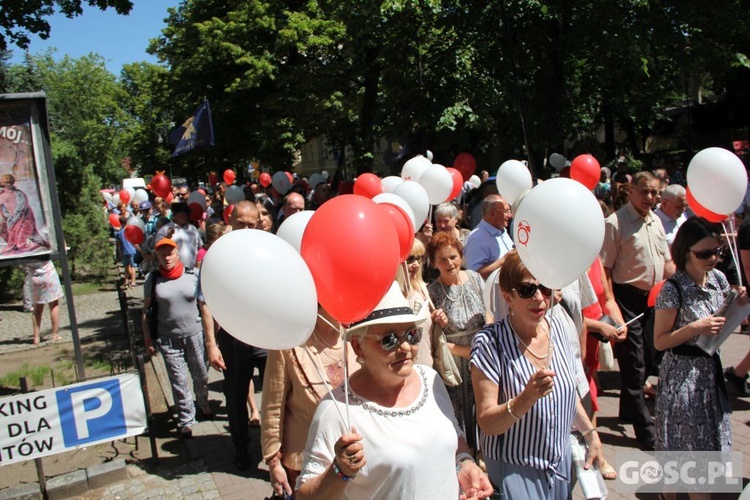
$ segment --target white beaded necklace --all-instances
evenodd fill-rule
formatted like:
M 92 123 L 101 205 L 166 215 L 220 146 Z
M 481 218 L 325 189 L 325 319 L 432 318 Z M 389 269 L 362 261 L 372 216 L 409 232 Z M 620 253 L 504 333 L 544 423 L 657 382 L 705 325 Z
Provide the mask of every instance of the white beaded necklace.
M 439 278 L 438 281 L 444 294 L 446 298 L 452 302 L 457 302 L 463 299 L 464 293 L 464 288 L 465 288 L 461 282 L 461 276 L 459 271 L 458 279 L 459 283 L 456 286 L 459 288 L 458 297 L 454 298 L 450 296 L 449 292 L 451 285 L 449 285 L 449 289 L 447 290 Z

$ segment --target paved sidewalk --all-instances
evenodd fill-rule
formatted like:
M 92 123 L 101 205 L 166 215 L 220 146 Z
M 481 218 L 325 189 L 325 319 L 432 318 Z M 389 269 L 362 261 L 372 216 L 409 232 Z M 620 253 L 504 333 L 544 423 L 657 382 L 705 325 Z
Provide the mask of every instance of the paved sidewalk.
M 128 459 L 128 479 L 88 493 L 82 499 L 109 498 L 172 498 L 211 499 L 215 498 L 260 500 L 270 496 L 271 490 L 266 469 L 261 458 L 258 427 L 251 429 L 251 456 L 254 466 L 244 473 L 233 466 L 233 448 L 228 431 L 225 402 L 221 392 L 222 374 L 210 370 L 210 399 L 217 416 L 216 420 L 198 423 L 194 429 L 194 437 L 189 440 L 178 440 L 173 430 L 166 436 L 160 436 L 159 462 L 154 464 L 142 459 Z M 621 423 L 618 418 L 619 373 L 613 372 L 600 375 L 604 391 L 600 394 L 599 431 L 609 463 L 617 465 L 617 452 L 636 449 L 631 425 Z M 76 307 L 82 337 L 122 329 L 116 292 L 101 292 L 76 298 Z M 29 313 L 18 312 L 6 307 L 2 312 L 0 324 L 0 353 L 26 348 L 31 350 Z M 732 418 L 733 449 L 743 452 L 745 485 L 750 474 L 750 398 L 739 399 L 733 396 L 729 388 L 733 411 Z M 727 342 L 722 351 L 724 366 L 733 366 L 750 350 L 750 336 L 736 333 Z M 609 499 L 633 498 L 633 495 L 618 494 L 616 481 L 606 481 L 610 492 Z M 143 294 L 141 286 L 129 293 L 135 308 Z M 162 381 L 162 391 L 167 401 L 171 401 L 168 382 Z M 63 327 L 61 333 L 66 341 L 70 341 L 70 330 Z M 63 305 L 61 312 L 63 326 L 67 320 L 67 310 Z M 575 488 L 574 499 L 582 498 L 580 488 Z M 655 499 L 656 495 L 638 495 L 644 499 Z M 148 443 L 147 439 L 140 438 L 140 443 Z M 259 392 L 255 399 L 260 402 Z

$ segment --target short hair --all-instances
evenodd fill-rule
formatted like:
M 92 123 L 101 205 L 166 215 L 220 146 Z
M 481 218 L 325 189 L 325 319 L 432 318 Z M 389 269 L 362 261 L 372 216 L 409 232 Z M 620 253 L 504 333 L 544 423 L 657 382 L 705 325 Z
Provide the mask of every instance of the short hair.
M 458 210 L 456 206 L 449 202 L 443 202 L 436 207 L 434 211 L 435 216 L 448 216 L 452 218 L 458 218 L 458 214 L 459 214 Z
M 687 254 L 690 248 L 700 241 L 706 238 L 714 238 L 721 242 L 721 225 L 710 222 L 704 218 L 695 216 L 688 219 L 681 225 L 676 235 L 671 247 L 672 258 L 678 270 L 686 271 Z
M 3 174 L 0 178 L 0 184 L 8 184 L 12 186 L 14 185 L 16 181 L 15 177 L 11 174 Z
M 430 261 L 435 262 L 435 256 L 438 251 L 444 248 L 453 247 L 458 251 L 459 255 L 463 258 L 463 246 L 459 240 L 454 236 L 452 232 L 439 232 L 434 234 L 427 246 L 427 251 Z
M 254 202 L 247 200 L 241 200 L 235 204 L 234 210 L 232 212 L 231 216 L 231 220 L 235 220 L 238 216 L 238 213 L 243 210 L 248 210 L 253 211 L 258 215 L 258 210 Z
M 483 216 L 488 214 L 492 208 L 494 204 L 506 201 L 498 194 L 490 194 L 483 199 L 482 204 L 482 214 Z
M 655 181 L 659 181 L 659 178 L 655 176 L 652 172 L 648 171 L 640 171 L 633 176 L 631 182 L 632 185 L 640 185 L 642 181 L 649 182 Z
M 516 250 L 512 250 L 505 254 L 505 259 L 499 273 L 498 279 L 500 288 L 503 292 L 508 293 L 513 289 L 527 277 L 531 277 L 531 274 L 525 266 Z
M 663 191 L 662 195 L 662 199 L 673 200 L 687 196 L 686 195 L 686 189 L 679 184 L 671 184 Z

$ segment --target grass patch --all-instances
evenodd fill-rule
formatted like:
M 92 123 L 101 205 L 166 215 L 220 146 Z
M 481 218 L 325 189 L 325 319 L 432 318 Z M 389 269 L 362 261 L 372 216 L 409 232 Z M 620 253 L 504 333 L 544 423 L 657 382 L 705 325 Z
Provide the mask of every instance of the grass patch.
M 43 384 L 46 376 L 50 371 L 50 367 L 43 365 L 31 366 L 27 363 L 24 363 L 19 369 L 0 377 L 0 386 L 9 387 L 16 387 L 20 386 L 20 378 L 27 378 L 31 386 L 39 386 Z
M 104 286 L 103 283 L 94 281 L 90 282 L 79 282 L 81 281 L 71 283 L 73 294 L 75 296 L 86 295 L 96 293 Z

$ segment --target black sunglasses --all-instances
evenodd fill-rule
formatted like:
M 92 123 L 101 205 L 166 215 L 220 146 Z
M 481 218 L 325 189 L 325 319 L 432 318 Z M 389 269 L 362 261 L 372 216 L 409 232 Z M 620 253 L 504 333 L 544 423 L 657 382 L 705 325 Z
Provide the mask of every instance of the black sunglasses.
M 726 249 L 724 246 L 721 246 L 711 250 L 702 250 L 698 251 L 688 250 L 690 252 L 694 254 L 696 258 L 702 260 L 706 260 L 713 256 L 720 258 L 724 257 Z
M 423 331 L 422 328 L 416 328 L 403 332 L 394 332 L 388 333 L 380 338 L 380 343 L 383 350 L 389 352 L 396 350 L 404 341 L 413 346 L 418 345 L 421 340 Z
M 551 295 L 552 291 L 551 289 L 547 287 L 542 285 L 529 282 L 521 282 L 513 288 L 517 293 L 520 298 L 526 299 L 530 299 L 535 295 L 537 290 L 541 292 L 543 296 L 548 297 Z
M 407 264 L 411 264 L 415 262 L 421 262 L 423 261 L 423 257 L 422 255 L 416 256 L 418 255 L 409 255 L 406 260 Z

